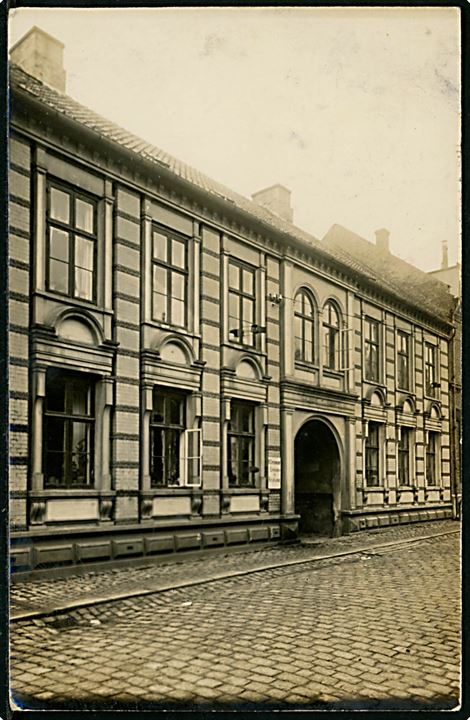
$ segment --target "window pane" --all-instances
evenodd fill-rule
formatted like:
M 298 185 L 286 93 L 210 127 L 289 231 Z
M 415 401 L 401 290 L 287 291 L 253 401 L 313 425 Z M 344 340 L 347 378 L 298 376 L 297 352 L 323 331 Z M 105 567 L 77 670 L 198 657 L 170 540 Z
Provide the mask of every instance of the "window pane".
M 165 295 L 167 294 L 167 271 L 163 268 L 157 265 L 153 265 L 153 291 Z
M 71 453 L 71 473 L 70 482 L 74 485 L 82 485 L 90 483 L 88 458 L 89 446 L 89 440 L 90 426 L 86 423 L 72 422 Z
M 254 303 L 251 299 L 243 298 L 243 317 L 244 331 L 246 328 L 247 332 L 250 328 L 246 326 L 254 323 Z
M 229 297 L 229 330 L 238 329 L 239 321 L 239 296 L 238 296 L 230 292 Z
M 252 295 L 254 294 L 254 278 L 253 273 L 245 269 L 242 269 L 242 274 L 243 292 Z
M 74 382 L 69 381 L 67 385 L 66 394 L 66 412 L 73 415 L 91 415 L 91 391 L 88 383 L 78 381 Z
M 228 469 L 229 485 L 236 485 L 238 481 L 238 445 L 236 437 L 229 437 Z
M 181 431 L 170 429 L 165 431 L 165 455 L 166 477 L 166 481 L 168 485 L 180 485 L 180 464 L 179 460 L 180 450 L 180 439 Z
M 50 244 L 49 253 L 49 257 L 67 262 L 69 258 L 69 234 L 66 232 L 53 227 L 50 228 Z
M 172 265 L 185 269 L 185 244 L 177 240 L 173 239 L 172 242 Z
M 93 270 L 94 242 L 80 236 L 75 236 L 75 265 L 78 267 L 89 270 Z
M 240 289 L 240 269 L 237 265 L 229 264 L 229 287 L 236 290 Z
M 153 293 L 153 319 L 162 322 L 166 322 L 166 308 L 167 300 L 166 296 L 157 293 Z
M 75 202 L 75 227 L 91 234 L 94 232 L 94 225 L 93 220 L 94 212 L 94 205 L 79 198 L 77 198 Z
M 55 412 L 65 412 L 65 384 L 64 377 L 58 374 L 57 370 L 51 369 L 47 371 L 46 388 L 46 399 L 45 403 L 46 407 L 46 411 Z
M 303 313 L 308 317 L 313 317 L 313 305 L 311 301 L 309 296 L 305 293 L 303 293 Z
M 186 279 L 184 275 L 174 272 L 172 274 L 172 297 L 181 300 L 185 300 L 185 289 Z
M 153 258 L 160 261 L 167 262 L 167 237 L 155 231 L 153 233 Z
M 175 425 L 182 425 L 182 412 L 183 402 L 181 398 L 176 398 L 168 397 L 166 403 L 167 411 L 166 415 L 168 423 Z
M 151 482 L 152 486 L 164 484 L 164 471 L 163 448 L 163 434 L 164 432 L 161 428 L 151 430 Z
M 58 292 L 66 294 L 69 290 L 69 276 L 68 278 L 69 268 L 68 264 L 60 261 L 51 259 L 49 263 L 49 289 Z
M 182 327 L 184 327 L 186 323 L 185 316 L 185 302 L 173 298 L 171 301 L 171 320 L 172 324 Z
M 44 436 L 46 452 L 45 455 L 45 486 L 61 486 L 64 482 L 64 440 L 65 420 L 58 418 L 46 418 L 44 425 Z
M 52 187 L 50 189 L 50 217 L 61 222 L 69 224 L 70 222 L 70 196 L 66 193 L 56 188 Z
M 304 361 L 312 363 L 313 361 L 313 345 L 310 341 L 305 341 L 304 346 Z
M 304 322 L 304 335 L 306 343 L 308 343 L 312 344 L 313 340 L 313 325 L 310 321 L 306 320 Z
M 80 268 L 75 268 L 75 297 L 76 297 L 88 300 L 93 300 L 93 273 L 87 270 L 84 270 Z

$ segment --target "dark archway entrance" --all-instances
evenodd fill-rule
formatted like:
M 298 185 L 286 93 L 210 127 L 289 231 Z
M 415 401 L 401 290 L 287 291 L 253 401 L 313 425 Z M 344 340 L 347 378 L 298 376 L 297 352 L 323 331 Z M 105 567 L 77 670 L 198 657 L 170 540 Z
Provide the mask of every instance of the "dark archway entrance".
M 332 536 L 335 532 L 334 494 L 339 494 L 339 483 L 340 461 L 339 452 L 336 440 L 332 432 L 326 424 L 318 420 L 311 420 L 301 427 L 295 439 L 295 512 L 300 515 L 299 528 L 300 533 L 311 533 Z

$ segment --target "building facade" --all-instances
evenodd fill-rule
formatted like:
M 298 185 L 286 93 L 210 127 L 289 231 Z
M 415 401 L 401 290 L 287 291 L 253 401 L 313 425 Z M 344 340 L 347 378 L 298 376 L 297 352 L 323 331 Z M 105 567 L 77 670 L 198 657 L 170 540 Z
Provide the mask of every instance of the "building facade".
M 64 94 L 63 45 L 36 27 L 13 48 L 11 58 L 10 227 L 10 464 L 12 565 L 18 572 L 66 564 L 129 560 L 162 553 L 292 538 L 300 531 L 337 535 L 367 528 L 451 516 L 449 362 L 453 301 L 445 286 L 413 268 L 413 291 L 398 279 L 376 276 L 331 241 L 321 242 L 292 225 L 288 191 L 280 185 L 260 192 L 249 201 L 88 110 Z

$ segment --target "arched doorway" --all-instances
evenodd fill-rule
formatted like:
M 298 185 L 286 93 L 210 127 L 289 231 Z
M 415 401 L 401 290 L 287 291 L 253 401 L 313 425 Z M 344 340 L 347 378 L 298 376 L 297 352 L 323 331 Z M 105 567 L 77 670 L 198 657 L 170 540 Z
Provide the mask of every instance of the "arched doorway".
M 336 534 L 335 519 L 334 498 L 339 496 L 340 457 L 337 443 L 332 431 L 323 421 L 313 419 L 304 424 L 297 433 L 295 440 L 295 512 L 300 515 L 299 528 L 300 533 L 311 533 L 329 536 Z

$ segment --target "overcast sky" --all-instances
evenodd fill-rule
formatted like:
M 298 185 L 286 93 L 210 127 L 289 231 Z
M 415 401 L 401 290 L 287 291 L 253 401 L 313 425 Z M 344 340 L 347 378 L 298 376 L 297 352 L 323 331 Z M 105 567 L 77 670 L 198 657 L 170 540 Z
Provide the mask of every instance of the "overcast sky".
M 67 92 L 79 101 L 246 196 L 279 181 L 291 189 L 295 223 L 319 238 L 336 222 L 372 241 L 375 229 L 385 227 L 391 231 L 391 251 L 427 271 L 440 267 L 442 240 L 448 240 L 450 264 L 458 260 L 460 241 L 460 101 L 459 14 L 456 8 L 311 8 L 253 8 L 57 9 L 18 9 L 10 13 L 10 46 L 35 24 L 65 43 L 64 63 L 67 73 Z

